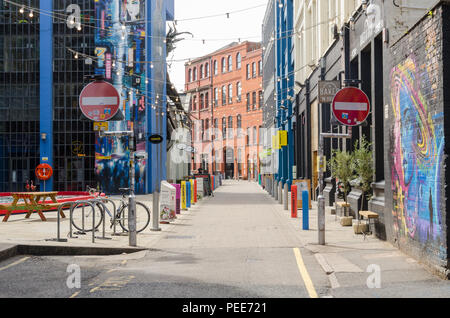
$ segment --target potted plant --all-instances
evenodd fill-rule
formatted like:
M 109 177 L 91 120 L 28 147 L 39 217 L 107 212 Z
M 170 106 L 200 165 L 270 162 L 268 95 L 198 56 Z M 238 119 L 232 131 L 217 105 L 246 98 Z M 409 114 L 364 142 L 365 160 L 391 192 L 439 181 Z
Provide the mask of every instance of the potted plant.
M 346 151 L 338 150 L 334 150 L 332 154 L 331 160 L 329 162 L 329 166 L 331 173 L 332 177 L 337 179 L 336 185 L 343 194 L 344 199 L 345 203 L 345 208 L 349 207 L 348 206 L 348 200 L 347 196 L 350 190 L 350 182 L 354 177 L 354 159 L 352 154 Z M 352 226 L 352 217 L 343 216 L 345 217 L 341 217 L 341 226 Z
M 371 199 L 371 185 L 373 181 L 374 170 L 373 165 L 373 159 L 372 144 L 370 143 L 363 137 L 360 141 L 355 143 L 354 152 L 353 151 L 355 173 L 358 177 L 359 185 L 362 191 L 361 202 L 361 206 L 360 210 L 363 210 L 364 206 L 364 201 L 366 198 L 367 202 Z M 359 211 L 358 213 L 358 220 L 357 225 L 355 229 L 355 233 L 357 234 L 368 231 L 368 224 L 360 224 Z

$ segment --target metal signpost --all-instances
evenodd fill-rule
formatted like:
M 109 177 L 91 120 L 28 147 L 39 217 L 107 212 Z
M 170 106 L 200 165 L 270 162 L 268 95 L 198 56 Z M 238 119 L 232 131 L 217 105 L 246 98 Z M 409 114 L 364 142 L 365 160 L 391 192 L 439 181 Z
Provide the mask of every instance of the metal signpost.
M 103 80 L 102 76 L 90 76 L 91 79 L 95 79 L 95 81 L 87 85 L 80 94 L 79 101 L 79 105 L 82 112 L 87 118 L 95 122 L 105 122 L 114 118 L 119 113 L 120 99 L 120 94 L 114 86 Z M 134 192 L 135 186 L 135 166 L 134 161 L 138 159 L 136 155 L 135 138 L 133 131 L 129 131 L 105 132 L 100 129 L 99 134 L 100 138 L 107 136 L 119 137 L 128 136 L 130 147 L 130 165 L 129 170 L 130 182 L 129 209 L 128 213 L 129 233 L 129 245 L 134 247 L 137 246 L 136 217 L 136 200 Z
M 321 133 L 319 141 L 319 186 L 318 209 L 318 240 L 320 245 L 325 245 L 325 200 L 323 193 L 325 163 L 324 156 L 324 138 L 337 138 L 352 139 L 352 127 L 360 125 L 367 119 L 370 109 L 370 102 L 365 93 L 360 89 L 353 87 L 348 87 L 339 91 L 334 97 L 332 105 L 333 115 L 341 124 L 350 128 L 348 134 L 330 133 Z

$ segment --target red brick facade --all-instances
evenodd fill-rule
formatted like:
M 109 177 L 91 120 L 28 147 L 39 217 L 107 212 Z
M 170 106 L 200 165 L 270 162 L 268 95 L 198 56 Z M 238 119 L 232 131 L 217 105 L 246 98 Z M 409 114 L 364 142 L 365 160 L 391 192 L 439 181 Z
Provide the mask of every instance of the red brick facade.
M 260 130 L 262 123 L 262 52 L 260 43 L 244 42 L 242 43 L 233 43 L 213 53 L 186 64 L 186 82 L 185 89 L 190 99 L 190 106 L 191 116 L 194 122 L 193 143 L 196 152 L 194 156 L 193 169 L 196 170 L 200 167 L 211 172 L 220 172 L 228 178 L 256 179 L 259 172 Z

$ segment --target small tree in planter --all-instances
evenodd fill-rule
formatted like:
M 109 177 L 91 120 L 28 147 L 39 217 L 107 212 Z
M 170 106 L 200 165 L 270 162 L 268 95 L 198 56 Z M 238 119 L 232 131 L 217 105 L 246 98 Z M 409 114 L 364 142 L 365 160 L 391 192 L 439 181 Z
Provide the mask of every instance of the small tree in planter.
M 328 164 L 331 172 L 332 177 L 337 179 L 337 187 L 339 183 L 341 183 L 344 195 L 344 200 L 347 204 L 347 195 L 350 189 L 350 180 L 354 179 L 354 174 L 355 166 L 354 159 L 352 154 L 346 151 L 337 150 L 333 150 L 331 159 Z
M 369 201 L 371 197 L 371 185 L 373 181 L 374 170 L 373 167 L 373 153 L 371 149 L 372 145 L 363 137 L 359 143 L 355 142 L 354 152 L 353 155 L 355 163 L 354 164 L 356 174 L 360 183 L 361 189 L 363 193 L 361 200 L 361 210 L 363 209 L 364 203 L 364 197 Z

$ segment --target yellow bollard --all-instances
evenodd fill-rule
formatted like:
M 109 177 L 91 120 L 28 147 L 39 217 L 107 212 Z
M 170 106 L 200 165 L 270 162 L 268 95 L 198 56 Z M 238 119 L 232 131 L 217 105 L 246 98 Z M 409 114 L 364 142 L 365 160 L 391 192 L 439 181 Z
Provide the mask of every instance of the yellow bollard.
M 186 195 L 186 183 L 187 182 L 183 181 L 181 183 L 181 209 L 183 210 L 187 210 Z

